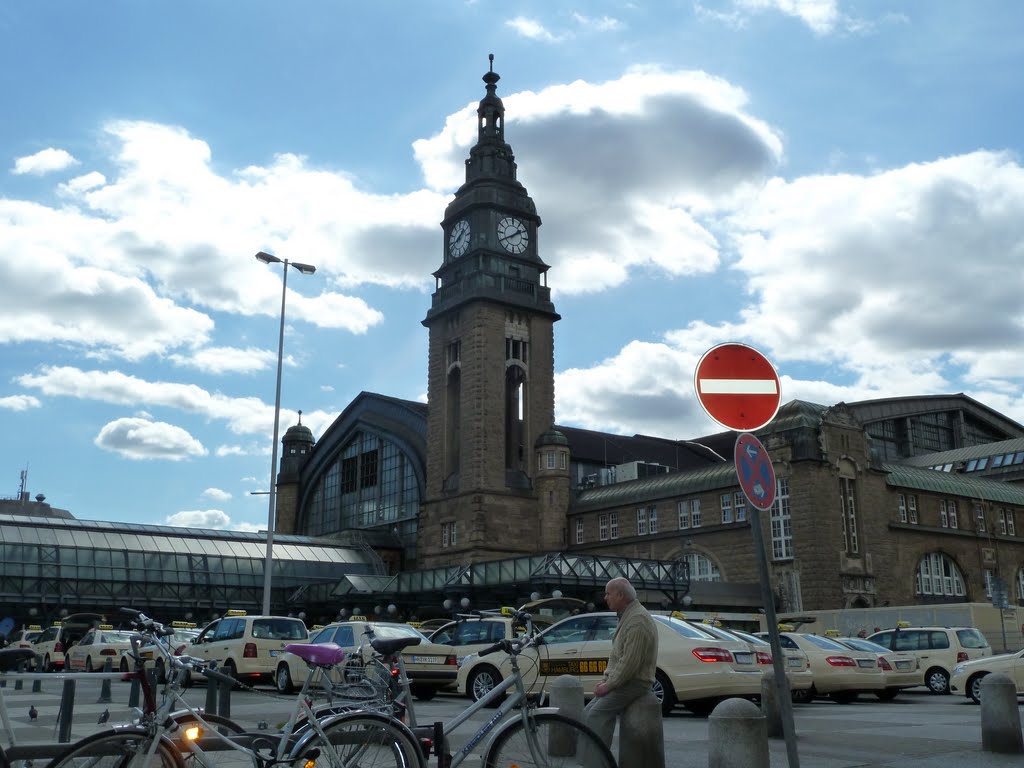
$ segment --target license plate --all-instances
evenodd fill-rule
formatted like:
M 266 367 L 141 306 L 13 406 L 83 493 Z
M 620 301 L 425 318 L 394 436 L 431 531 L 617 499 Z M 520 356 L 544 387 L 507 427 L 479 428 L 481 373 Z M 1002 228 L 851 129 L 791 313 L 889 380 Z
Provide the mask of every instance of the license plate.
M 913 663 L 909 661 L 896 661 L 896 668 L 900 670 L 909 670 L 913 668 Z
M 858 666 L 861 668 L 869 669 L 877 667 L 877 661 L 869 659 L 858 659 Z
M 753 654 L 745 652 L 738 652 L 733 654 L 735 659 L 738 664 L 744 664 L 744 665 L 753 663 Z
M 444 664 L 444 657 L 440 656 L 412 655 L 412 663 L 427 664 Z
M 802 666 L 801 659 L 797 658 L 787 658 L 787 666 L 794 668 L 798 668 Z

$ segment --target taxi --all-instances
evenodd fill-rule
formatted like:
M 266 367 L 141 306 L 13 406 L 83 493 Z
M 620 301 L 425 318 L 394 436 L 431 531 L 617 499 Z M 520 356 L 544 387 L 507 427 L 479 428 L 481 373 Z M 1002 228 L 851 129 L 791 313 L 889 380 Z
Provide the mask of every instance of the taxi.
M 908 654 L 892 650 L 864 638 L 836 636 L 834 639 L 852 649 L 876 653 L 885 683 L 885 688 L 874 693 L 880 701 L 891 701 L 903 690 L 921 685 L 921 676 L 918 659 Z
M 784 659 L 783 666 L 791 692 L 796 692 L 798 697 L 805 691 L 809 690 L 813 684 L 813 674 L 810 669 L 807 654 L 799 649 L 793 649 L 781 648 Z M 762 665 L 762 669 L 774 668 L 770 642 L 766 639 L 736 629 L 715 627 L 718 631 L 750 643 L 757 654 L 758 664 Z
M 59 622 L 54 622 L 51 626 L 44 628 L 32 643 L 31 648 L 42 661 L 42 669 L 46 672 L 63 670 L 65 665 L 65 649 L 67 641 L 63 625 Z
M 950 679 L 949 688 L 951 692 L 964 695 L 976 703 L 981 704 L 982 688 L 981 684 L 985 676 L 994 673 L 1002 673 L 1014 681 L 1018 697 L 1024 694 L 1024 650 L 1011 653 L 985 657 L 959 663 L 953 669 Z
M 810 689 L 793 693 L 793 700 L 797 702 L 809 702 L 819 696 L 827 696 L 837 703 L 847 704 L 856 700 L 861 692 L 876 692 L 885 690 L 885 681 L 875 653 L 852 649 L 829 637 L 791 631 L 781 631 L 778 636 L 782 649 L 798 648 L 806 653 L 813 676 L 813 683 Z M 768 633 L 758 632 L 757 636 L 766 638 Z
M 346 621 L 331 623 L 312 635 L 310 643 L 334 643 L 346 651 L 346 658 L 368 659 L 374 652 L 365 634 L 368 627 L 372 628 L 374 635 L 381 639 L 416 637 L 420 642 L 403 650 L 402 654 L 412 693 L 419 700 L 431 700 L 438 691 L 451 688 L 456 680 L 456 649 L 451 646 L 433 643 L 417 629 L 404 623 L 370 621 L 364 616 L 357 615 Z M 284 652 L 276 663 L 275 686 L 280 693 L 288 693 L 305 683 L 309 670 L 306 662 L 293 654 Z
M 428 636 L 430 643 L 455 646 L 457 655 L 457 665 L 461 665 L 466 656 L 476 653 L 502 639 L 511 639 L 525 635 L 531 635 L 552 624 L 541 616 L 518 619 L 514 618 L 517 612 L 508 606 L 496 611 L 479 611 L 468 614 L 462 614 L 431 632 Z
M 42 626 L 37 624 L 33 624 L 23 629 L 13 632 L 8 638 L 8 647 L 13 648 L 31 648 L 33 643 L 43 631 Z
M 129 660 L 130 656 L 132 631 L 115 631 L 112 625 L 107 624 L 88 630 L 81 639 L 66 650 L 66 670 L 71 671 L 82 671 L 87 672 L 102 671 L 108 658 L 112 660 L 112 668 L 122 672 L 129 672 L 130 665 Z
M 304 622 L 299 617 L 248 615 L 245 611 L 234 609 L 226 612 L 224 616 L 209 623 L 197 636 L 189 648 L 188 655 L 209 662 L 215 662 L 224 673 L 250 685 L 262 682 L 272 683 L 276 673 L 278 657 L 285 653 L 284 648 L 287 644 L 309 643 L 309 633 Z M 202 677 L 201 674 L 190 672 L 185 684 L 191 682 L 192 677 Z
M 199 634 L 198 626 L 195 622 L 173 621 L 169 624 L 173 630 L 173 634 L 160 637 L 159 641 L 170 654 L 175 656 L 190 655 L 188 649 Z M 167 663 L 164 655 L 153 643 L 139 647 L 139 654 L 145 669 L 155 668 L 158 682 L 162 683 L 166 682 Z
M 654 619 L 659 635 L 659 650 L 655 682 L 652 687 L 666 714 L 679 703 L 699 715 L 707 715 L 719 701 L 731 697 L 753 698 L 760 695 L 762 673 L 757 662 L 757 655 L 745 641 L 720 639 L 698 627 L 676 617 L 655 615 Z M 540 696 L 555 678 L 565 674 L 577 676 L 581 681 L 585 698 L 590 696 L 606 670 L 618 618 L 612 611 L 569 616 L 536 635 L 535 642 L 520 653 L 519 665 L 527 691 Z M 511 672 L 510 658 L 496 653 L 485 656 L 469 655 L 458 670 L 457 689 L 475 701 L 479 700 L 505 679 Z

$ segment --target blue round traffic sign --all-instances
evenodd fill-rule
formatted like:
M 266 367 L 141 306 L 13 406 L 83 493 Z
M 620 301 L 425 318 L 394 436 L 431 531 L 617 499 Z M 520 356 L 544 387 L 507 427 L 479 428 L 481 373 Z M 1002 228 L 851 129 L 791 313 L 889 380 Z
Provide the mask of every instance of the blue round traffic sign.
M 740 433 L 735 444 L 734 455 L 737 474 L 741 488 L 750 503 L 756 508 L 763 511 L 770 509 L 776 497 L 776 477 L 771 460 L 764 446 L 754 435 L 747 433 Z

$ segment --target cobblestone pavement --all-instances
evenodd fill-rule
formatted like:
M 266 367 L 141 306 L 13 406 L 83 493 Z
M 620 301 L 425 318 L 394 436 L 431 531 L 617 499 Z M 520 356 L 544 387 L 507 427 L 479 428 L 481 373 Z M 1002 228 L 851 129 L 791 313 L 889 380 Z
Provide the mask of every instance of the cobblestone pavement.
M 954 696 L 932 696 L 922 689 L 901 694 L 893 703 L 864 698 L 855 704 L 841 705 L 826 701 L 793 706 L 798 764 L 806 768 L 919 768 L 930 767 L 983 768 L 1024 765 L 1024 755 L 1001 755 L 981 751 L 980 707 Z M 33 692 L 29 680 L 17 691 L 9 678 L 3 692 L 10 721 L 19 745 L 56 742 L 63 675 L 47 675 L 39 692 Z M 101 683 L 96 679 L 77 680 L 72 727 L 72 740 L 132 718 L 128 702 L 130 686 L 118 680 L 111 684 L 111 702 L 100 701 Z M 674 768 L 705 768 L 709 765 L 708 722 L 680 708 L 664 720 L 667 766 Z M 276 728 L 287 718 L 292 697 L 279 696 L 268 687 L 254 691 L 237 691 L 232 694 L 230 716 L 247 728 L 255 728 L 261 720 Z M 415 709 L 420 723 L 449 720 L 466 706 L 468 699 L 442 694 L 429 703 L 418 702 Z M 784 739 L 769 740 L 771 768 L 791 768 Z M 490 714 L 485 711 L 464 724 L 450 736 L 453 745 L 461 745 Z M 186 697 L 195 706 L 205 706 L 206 690 L 200 685 L 190 690 Z M 96 722 L 105 711 L 110 713 L 106 727 Z M 29 718 L 30 707 L 38 713 L 35 721 Z

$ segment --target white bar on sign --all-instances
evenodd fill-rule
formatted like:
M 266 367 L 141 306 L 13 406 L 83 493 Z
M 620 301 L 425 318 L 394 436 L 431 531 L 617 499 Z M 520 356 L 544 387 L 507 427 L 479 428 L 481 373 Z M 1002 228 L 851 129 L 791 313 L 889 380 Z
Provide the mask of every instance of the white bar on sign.
M 707 394 L 777 394 L 777 382 L 773 380 L 720 379 L 699 379 L 701 392 Z

